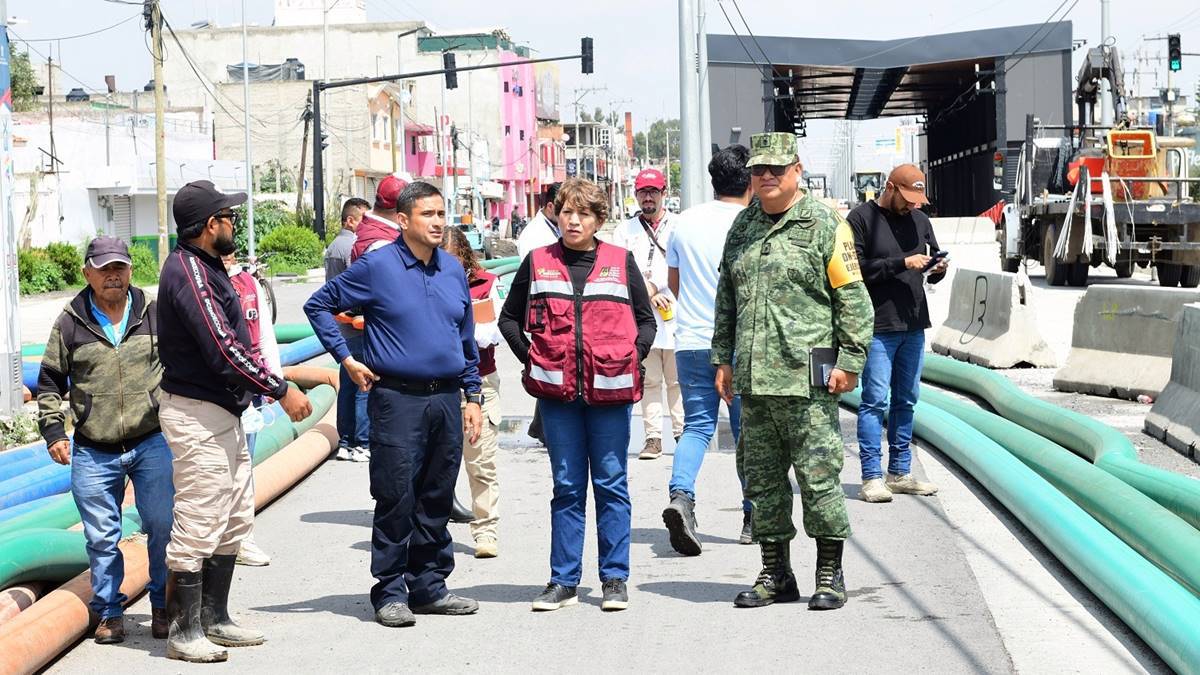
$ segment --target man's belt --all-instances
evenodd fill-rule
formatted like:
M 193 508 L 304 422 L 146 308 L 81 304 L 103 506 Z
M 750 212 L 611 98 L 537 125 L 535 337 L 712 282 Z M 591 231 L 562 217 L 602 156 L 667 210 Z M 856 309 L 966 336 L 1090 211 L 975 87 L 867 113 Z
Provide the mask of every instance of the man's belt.
M 455 378 L 424 380 L 394 377 L 390 376 L 383 376 L 375 385 L 408 394 L 425 396 L 442 393 L 458 391 L 461 387 L 459 379 Z

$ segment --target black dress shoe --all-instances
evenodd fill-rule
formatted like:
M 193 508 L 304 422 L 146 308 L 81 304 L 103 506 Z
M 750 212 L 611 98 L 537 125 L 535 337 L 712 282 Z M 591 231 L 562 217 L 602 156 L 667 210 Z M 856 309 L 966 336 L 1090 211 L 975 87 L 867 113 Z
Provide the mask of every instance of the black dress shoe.
M 474 513 L 468 508 L 460 503 L 456 495 L 452 503 L 452 507 L 450 517 L 450 522 L 457 523 L 471 523 L 475 518 Z

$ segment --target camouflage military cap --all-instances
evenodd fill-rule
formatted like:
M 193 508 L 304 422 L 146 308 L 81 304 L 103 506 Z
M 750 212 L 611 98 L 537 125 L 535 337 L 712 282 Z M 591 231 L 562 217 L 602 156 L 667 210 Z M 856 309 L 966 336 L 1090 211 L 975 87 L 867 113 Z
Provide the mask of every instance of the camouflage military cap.
M 747 167 L 758 165 L 788 165 L 797 161 L 798 155 L 795 135 L 792 133 L 775 132 L 755 134 L 751 136 L 750 150 L 751 156 L 747 163 Z

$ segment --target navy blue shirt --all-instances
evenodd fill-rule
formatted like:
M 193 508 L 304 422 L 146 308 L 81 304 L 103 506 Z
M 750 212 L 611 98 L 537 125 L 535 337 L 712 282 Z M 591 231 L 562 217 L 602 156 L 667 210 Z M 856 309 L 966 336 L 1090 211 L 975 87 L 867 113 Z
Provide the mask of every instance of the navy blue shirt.
M 334 279 L 330 280 L 305 303 L 304 309 L 321 343 L 339 363 L 351 354 L 333 315 L 352 308 L 361 308 L 365 321 L 363 362 L 377 375 L 424 380 L 457 378 L 466 393 L 478 393 L 481 388 L 472 309 L 465 271 L 455 257 L 440 249 L 435 249 L 428 265 L 416 258 L 400 237 L 396 242 L 365 255 Z

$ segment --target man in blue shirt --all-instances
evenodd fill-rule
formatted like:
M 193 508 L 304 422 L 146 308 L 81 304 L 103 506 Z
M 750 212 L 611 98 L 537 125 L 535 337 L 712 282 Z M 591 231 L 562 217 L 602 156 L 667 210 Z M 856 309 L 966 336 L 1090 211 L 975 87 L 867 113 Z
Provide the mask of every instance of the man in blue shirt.
M 397 205 L 401 236 L 395 243 L 371 252 L 316 292 L 303 307 L 321 342 L 360 387 L 370 391 L 368 409 L 371 422 L 370 487 L 375 501 L 371 571 L 377 582 L 370 591 L 377 622 L 390 627 L 414 625 L 414 614 L 472 614 L 479 608 L 476 601 L 449 594 L 444 581 L 454 567 L 451 537 L 447 528 L 456 478 L 460 468 L 464 432 L 473 444 L 481 433 L 482 397 L 471 301 L 463 267 L 453 256 L 440 248 L 446 226 L 444 201 L 438 189 L 424 182 L 413 182 L 401 192 Z M 363 363 L 353 357 L 332 316 L 353 307 L 361 308 L 365 321 Z M 460 409 L 460 390 L 466 393 L 467 405 Z

